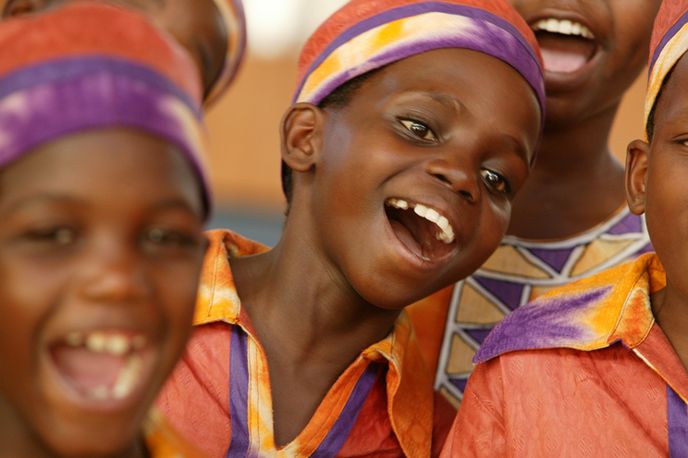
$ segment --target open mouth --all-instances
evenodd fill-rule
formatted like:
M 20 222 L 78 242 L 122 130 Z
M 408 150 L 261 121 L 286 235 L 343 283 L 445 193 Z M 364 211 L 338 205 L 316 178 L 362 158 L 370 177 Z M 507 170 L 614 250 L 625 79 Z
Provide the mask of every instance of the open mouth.
M 545 72 L 562 73 L 574 73 L 584 67 L 596 54 L 598 47 L 595 36 L 589 28 L 581 23 L 566 19 L 544 18 L 531 25 L 540 46 L 544 64 Z
M 128 398 L 144 381 L 145 355 L 148 344 L 145 335 L 111 331 L 94 331 L 92 332 L 72 332 L 50 345 L 50 355 L 55 367 L 62 378 L 79 396 L 92 401 L 114 401 Z
M 396 236 L 408 250 L 424 261 L 436 261 L 442 259 L 455 249 L 455 231 L 448 219 L 437 210 L 423 204 L 410 202 L 399 198 L 389 198 L 385 203 L 385 211 L 391 226 Z

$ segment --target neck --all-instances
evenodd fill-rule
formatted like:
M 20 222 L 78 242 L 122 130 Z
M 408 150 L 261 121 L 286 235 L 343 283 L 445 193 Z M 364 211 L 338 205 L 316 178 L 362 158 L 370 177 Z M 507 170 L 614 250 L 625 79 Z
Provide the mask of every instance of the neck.
M 314 237 L 308 237 L 309 231 L 293 226 L 288 220 L 281 242 L 268 253 L 256 256 L 232 259 L 232 268 L 242 305 L 253 319 L 253 325 L 270 360 L 276 351 L 284 362 L 297 365 L 326 362 L 337 373 L 343 371 L 365 348 L 387 336 L 400 312 L 381 309 L 365 301 L 351 286 L 338 268 L 323 256 Z
M 608 147 L 609 135 L 618 104 L 592 117 L 573 124 L 561 126 L 546 126 L 537 160 L 529 178 L 514 203 L 509 234 L 530 239 L 552 239 L 569 237 L 593 227 L 606 219 L 623 205 L 625 197 L 623 165 L 613 156 Z
M 655 319 L 671 343 L 683 364 L 683 366 L 688 370 L 688 332 L 688 297 L 671 287 L 671 282 L 667 278 L 667 287 L 652 296 L 652 308 Z

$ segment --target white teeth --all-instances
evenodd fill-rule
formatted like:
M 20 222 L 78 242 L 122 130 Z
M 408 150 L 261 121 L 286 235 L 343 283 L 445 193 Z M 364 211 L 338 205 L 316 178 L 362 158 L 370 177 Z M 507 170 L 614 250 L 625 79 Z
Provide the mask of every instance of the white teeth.
M 415 214 L 435 224 L 441 230 L 435 234 L 436 239 L 446 244 L 451 244 L 455 239 L 454 231 L 447 218 L 434 209 L 421 204 L 411 204 L 405 200 L 393 198 L 387 201 L 387 205 L 400 209 L 406 210 L 412 208 Z
M 99 353 L 104 351 L 106 347 L 106 337 L 104 333 L 96 332 L 89 335 L 86 340 L 86 347 L 90 350 L 94 352 L 98 352 Z
M 114 386 L 111 394 L 117 399 L 123 399 L 131 393 L 137 382 L 140 376 L 143 365 L 140 357 L 134 355 L 129 358 L 125 366 L 120 373 Z
M 591 40 L 595 38 L 591 30 L 583 24 L 573 21 L 565 19 L 561 20 L 553 18 L 546 19 L 543 19 L 535 23 L 532 27 L 534 31 L 546 31 L 552 33 L 556 33 L 571 36 L 579 36 Z
M 107 352 L 113 355 L 120 356 L 125 354 L 129 352 L 130 348 L 129 342 L 127 338 L 123 336 L 119 335 L 113 335 L 106 340 L 106 344 L 105 348 Z
M 100 385 L 90 390 L 90 397 L 96 400 L 105 400 L 109 398 L 110 396 L 109 389 L 105 386 Z

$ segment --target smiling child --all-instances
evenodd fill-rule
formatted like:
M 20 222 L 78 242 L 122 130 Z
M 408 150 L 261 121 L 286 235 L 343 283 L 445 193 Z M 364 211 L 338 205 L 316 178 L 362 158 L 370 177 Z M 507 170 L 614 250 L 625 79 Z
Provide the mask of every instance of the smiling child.
M 141 0 L 97 0 L 102 2 L 136 9 L 143 12 L 154 22 L 173 36 L 190 54 L 196 63 L 202 81 L 205 104 L 207 105 L 217 100 L 228 87 L 238 70 L 246 45 L 246 24 L 241 0 L 165 0 L 161 1 Z M 9 17 L 39 12 L 83 0 L 0 0 L 0 4 L 5 4 L 2 11 L 4 17 Z
M 194 335 L 186 353 L 158 402 L 173 424 L 212 456 L 430 456 L 432 443 L 441 445 L 443 430 L 432 425 L 444 417 L 433 406 L 432 378 L 416 348 L 414 332 L 403 307 L 471 273 L 495 250 L 508 225 L 511 202 L 529 173 L 542 123 L 543 81 L 534 36 L 518 14 L 502 1 L 384 1 L 354 0 L 328 18 L 306 43 L 299 62 L 300 80 L 293 105 L 284 116 L 282 126 L 283 185 L 290 205 L 282 239 L 269 251 L 229 231 L 212 232 L 211 250 L 204 268 Z
M 70 5 L 46 14 L 10 19 L 0 23 L 0 230 L 0 300 L 5 318 L 0 328 L 0 455 L 13 457 L 98 456 L 190 456 L 157 414 L 148 414 L 152 402 L 181 353 L 189 334 L 198 279 L 206 244 L 201 230 L 210 208 L 201 159 L 200 86 L 194 64 L 183 49 L 165 37 L 142 16 L 120 8 L 89 2 Z
M 533 171 L 514 204 L 507 236 L 494 254 L 477 272 L 455 286 L 410 308 L 426 358 L 436 369 L 436 387 L 456 405 L 461 399 L 466 382 L 473 368 L 471 360 L 489 332 L 507 313 L 552 289 L 601 271 L 648 251 L 650 245 L 643 217 L 630 213 L 625 203 L 623 166 L 609 149 L 608 140 L 613 121 L 624 93 L 639 74 L 645 62 L 653 19 L 659 6 L 660 0 L 509 0 L 535 32 L 543 55 L 547 106 L 544 132 Z
M 447 456 L 618 456 L 687 456 L 688 402 L 688 286 L 686 280 L 686 175 L 688 171 L 688 99 L 684 90 L 688 82 L 688 1 L 665 1 L 659 11 L 653 33 L 650 58 L 650 74 L 646 104 L 646 126 L 649 142 L 637 140 L 629 144 L 626 174 L 626 185 L 629 207 L 634 214 L 646 214 L 648 229 L 656 254 L 649 254 L 547 295 L 511 314 L 488 336 L 476 357 L 477 366 L 469 382 L 454 430 L 445 450 Z

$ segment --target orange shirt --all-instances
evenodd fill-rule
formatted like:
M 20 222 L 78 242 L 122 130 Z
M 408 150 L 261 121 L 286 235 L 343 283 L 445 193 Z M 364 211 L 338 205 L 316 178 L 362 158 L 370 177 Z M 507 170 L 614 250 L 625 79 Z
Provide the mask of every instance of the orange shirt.
M 668 340 L 654 320 L 650 306 L 650 295 L 664 288 L 666 281 L 663 269 L 655 255 L 649 254 L 628 263 L 552 292 L 511 314 L 487 338 L 476 356 L 477 367 L 470 378 L 459 413 L 443 451 L 442 456 L 556 456 L 569 457 L 592 456 L 688 456 L 688 375 Z
M 433 415 L 447 410 L 435 409 L 431 374 L 425 368 L 415 345 L 415 338 L 409 319 L 403 313 L 389 337 L 364 350 L 336 381 L 303 431 L 289 444 L 278 448 L 274 441 L 271 390 L 265 353 L 241 304 L 232 278 L 230 257 L 254 254 L 266 249 L 229 231 L 214 231 L 209 234 L 211 246 L 204 265 L 195 319 L 196 328 L 186 353 L 159 398 L 158 405 L 175 428 L 212 457 L 223 456 L 395 456 L 430 457 L 433 435 Z M 436 427 L 435 444 L 441 444 L 452 417 L 440 417 L 445 419 L 445 428 Z

